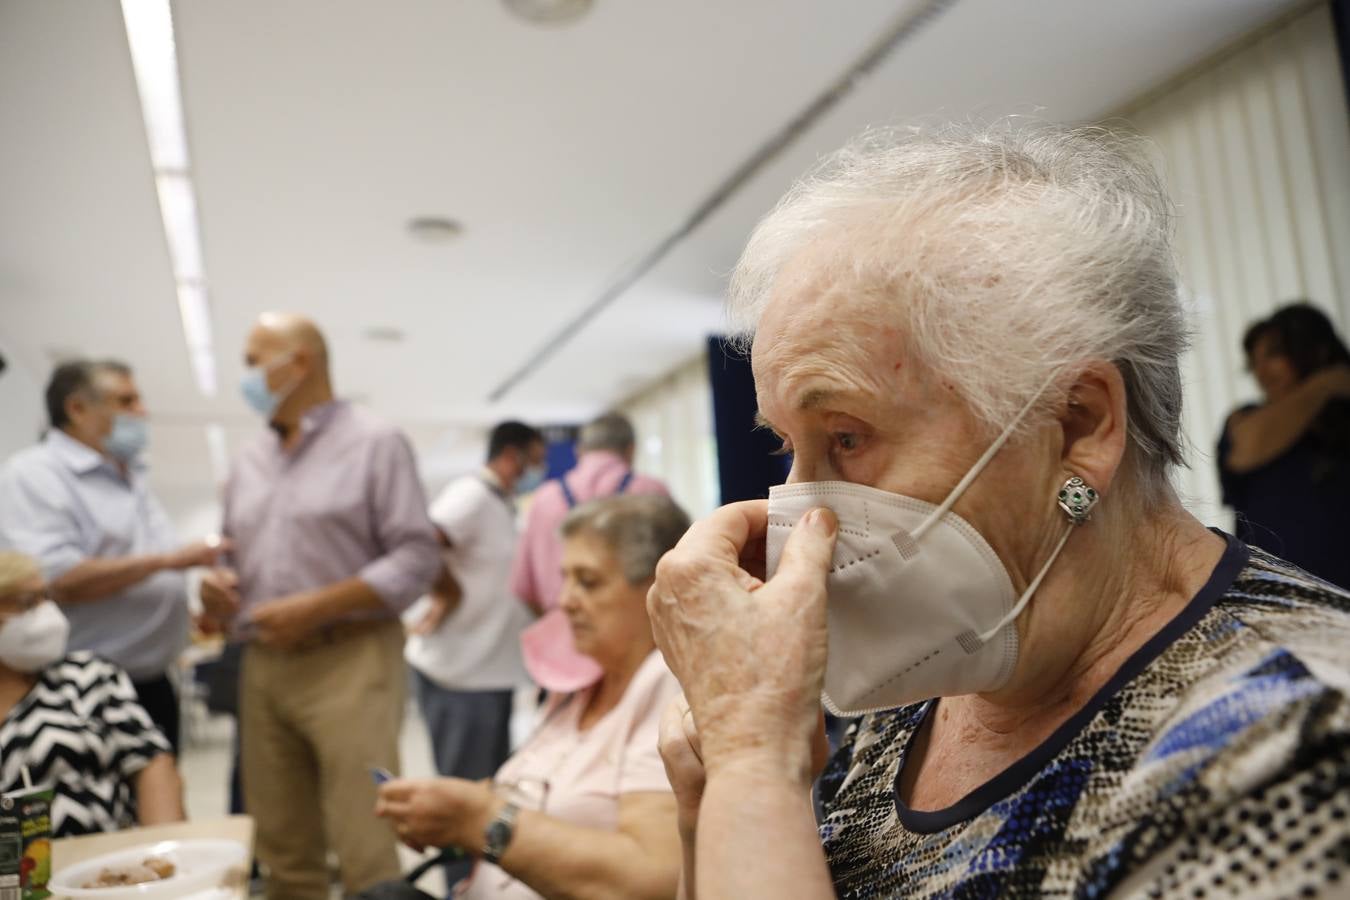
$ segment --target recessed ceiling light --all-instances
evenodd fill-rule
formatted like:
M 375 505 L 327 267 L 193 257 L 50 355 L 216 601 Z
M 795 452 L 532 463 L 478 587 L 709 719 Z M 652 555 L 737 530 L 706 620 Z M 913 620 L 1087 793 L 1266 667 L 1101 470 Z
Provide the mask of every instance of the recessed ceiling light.
M 461 236 L 464 230 L 462 224 L 455 220 L 443 217 L 422 216 L 409 220 L 407 227 L 409 232 L 418 239 L 430 243 L 445 243 Z
M 560 25 L 569 24 L 583 17 L 592 8 L 593 0 L 502 0 L 508 10 L 531 23 L 543 25 Z
M 383 342 L 399 342 L 404 339 L 405 333 L 399 328 L 387 326 L 373 326 L 365 329 L 364 336 L 369 340 Z

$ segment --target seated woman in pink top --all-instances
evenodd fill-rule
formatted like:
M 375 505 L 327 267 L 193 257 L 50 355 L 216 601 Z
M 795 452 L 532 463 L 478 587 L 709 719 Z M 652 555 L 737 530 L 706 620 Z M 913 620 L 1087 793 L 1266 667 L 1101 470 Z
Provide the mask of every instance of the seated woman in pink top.
M 399 838 L 414 848 L 457 846 L 480 860 L 472 877 L 456 896 L 470 898 L 586 897 L 591 898 L 674 898 L 681 858 L 674 801 L 657 747 L 661 712 L 680 689 L 655 647 L 644 602 L 659 558 L 676 544 L 690 520 L 669 498 L 658 495 L 626 495 L 594 501 L 572 510 L 562 524 L 564 585 L 561 600 L 577 649 L 596 660 L 602 673 L 596 682 L 576 692 L 550 695 L 536 733 L 499 771 L 491 784 L 448 778 L 391 781 L 381 789 L 376 814 L 389 818 Z

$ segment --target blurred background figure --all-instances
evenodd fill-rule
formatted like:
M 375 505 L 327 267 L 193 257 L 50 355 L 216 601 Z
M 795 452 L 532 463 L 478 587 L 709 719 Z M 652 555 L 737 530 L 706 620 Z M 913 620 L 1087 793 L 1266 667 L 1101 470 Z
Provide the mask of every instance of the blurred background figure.
M 1264 403 L 1244 406 L 1227 418 L 1217 455 L 1224 500 L 1237 511 L 1237 536 L 1284 558 L 1341 587 L 1350 588 L 1350 548 L 1346 515 L 1350 507 L 1350 352 L 1325 314 L 1306 302 L 1289 304 L 1250 326 L 1242 340 L 1248 367 L 1264 394 Z
M 368 814 L 375 798 L 369 767 L 399 771 L 398 738 L 406 687 L 400 613 L 428 589 L 440 567 L 438 545 L 410 448 L 403 435 L 362 409 L 333 396 L 326 343 L 315 324 L 297 315 L 265 313 L 247 338 L 242 395 L 269 427 L 234 460 L 224 494 L 224 532 L 236 540 L 228 568 L 215 569 L 203 578 L 202 599 L 209 617 L 245 642 L 240 691 L 243 784 L 246 809 L 257 823 L 257 854 L 267 876 L 267 896 L 276 900 L 321 900 L 328 897 L 327 851 L 336 852 L 342 882 L 349 893 L 399 873 L 393 837 Z
M 656 746 L 661 714 L 680 689 L 655 646 L 645 601 L 660 557 L 675 545 L 690 523 L 686 514 L 666 496 L 613 496 L 584 504 L 568 514 L 561 526 L 563 583 L 558 606 L 575 638 L 575 648 L 597 664 L 601 678 L 578 692 L 552 694 L 534 736 L 497 772 L 491 784 L 454 778 L 394 781 L 381 789 L 378 810 L 411 847 L 459 847 L 481 860 L 462 898 L 608 897 L 674 898 L 680 860 L 674 799 Z
M 496 425 L 490 433 L 487 462 L 479 471 L 453 480 L 432 503 L 429 513 L 441 539 L 443 568 L 433 591 L 409 611 L 412 633 L 404 655 L 412 668 L 417 700 L 430 736 L 437 773 L 472 780 L 490 779 L 510 754 L 510 727 L 514 689 L 528 682 L 521 660 L 520 633 L 530 617 L 508 588 L 517 537 L 514 495 L 535 489 L 543 479 L 545 442 L 539 430 L 512 420 Z M 447 883 L 451 886 L 471 871 L 472 859 L 447 867 Z
M 0 795 L 36 788 L 52 788 L 52 836 L 61 837 L 178 821 L 184 817 L 181 782 L 169 744 L 149 718 L 125 672 L 113 664 L 84 650 L 66 654 L 67 621 L 51 599 L 36 561 L 20 553 L 4 551 L 0 553 Z
M 657 479 L 634 473 L 633 466 L 636 437 L 632 422 L 619 413 L 607 413 L 582 427 L 577 445 L 578 463 L 569 473 L 540 487 L 530 505 L 511 579 L 512 590 L 539 618 L 523 635 L 525 662 L 531 676 L 546 691 L 571 692 L 599 680 L 601 672 L 594 660 L 574 648 L 566 616 L 558 608 L 563 579 L 561 562 L 563 551 L 559 528 L 568 512 L 593 499 L 615 495 L 668 494 L 666 486 Z
M 41 442 L 14 455 L 0 470 L 0 542 L 36 559 L 70 623 L 70 649 L 92 651 L 129 673 L 138 699 L 176 754 L 179 740 L 179 704 L 168 673 L 188 639 L 189 619 L 185 568 L 213 565 L 221 549 L 217 540 L 180 546 L 169 518 L 149 488 L 143 454 L 148 442 L 147 414 L 130 367 L 118 361 L 74 361 L 56 367 L 46 388 L 45 401 L 50 428 Z

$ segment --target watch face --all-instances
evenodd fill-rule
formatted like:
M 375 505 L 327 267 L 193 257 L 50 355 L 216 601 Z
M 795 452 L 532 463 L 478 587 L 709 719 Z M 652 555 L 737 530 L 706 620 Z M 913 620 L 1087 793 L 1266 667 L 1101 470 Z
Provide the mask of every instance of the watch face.
M 512 829 L 510 825 L 505 822 L 499 820 L 491 823 L 486 831 L 486 839 L 489 846 L 496 847 L 501 847 L 509 840 L 512 834 Z

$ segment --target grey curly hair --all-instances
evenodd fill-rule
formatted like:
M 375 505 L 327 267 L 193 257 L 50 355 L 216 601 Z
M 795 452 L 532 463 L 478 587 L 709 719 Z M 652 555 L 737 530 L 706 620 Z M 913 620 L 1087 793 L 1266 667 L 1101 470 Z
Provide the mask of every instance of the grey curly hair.
M 640 585 L 653 578 L 657 564 L 662 556 L 676 545 L 691 523 L 688 515 L 673 501 L 666 496 L 646 494 L 613 496 L 591 501 L 577 507 L 566 516 L 560 528 L 563 538 L 569 538 L 581 533 L 594 534 L 608 545 L 617 559 L 625 579 L 632 585 Z

